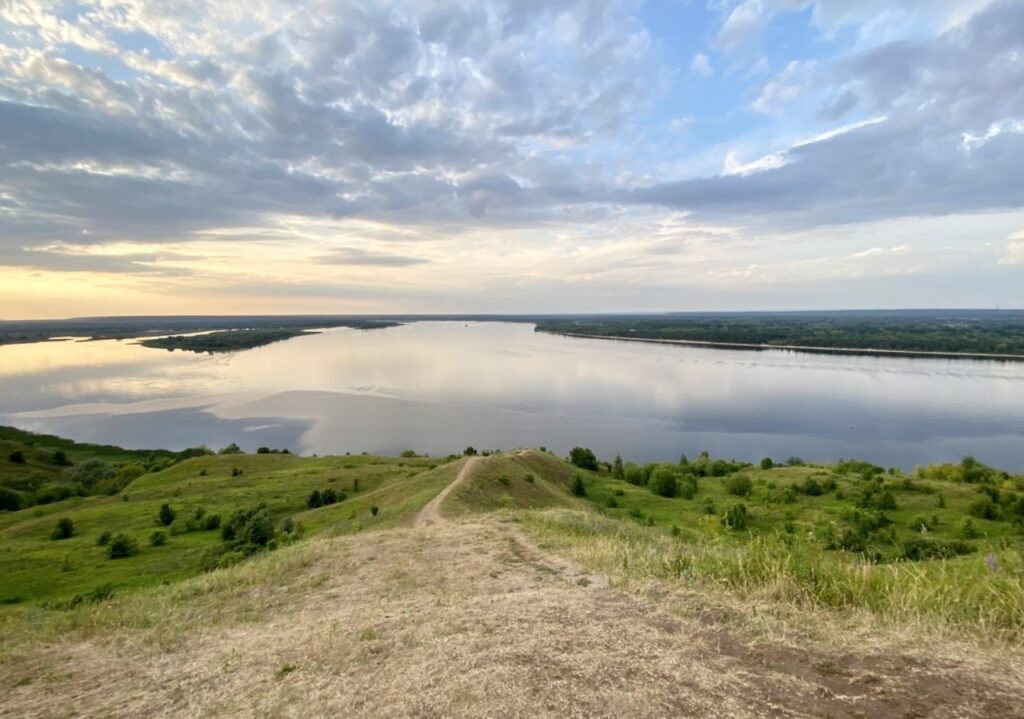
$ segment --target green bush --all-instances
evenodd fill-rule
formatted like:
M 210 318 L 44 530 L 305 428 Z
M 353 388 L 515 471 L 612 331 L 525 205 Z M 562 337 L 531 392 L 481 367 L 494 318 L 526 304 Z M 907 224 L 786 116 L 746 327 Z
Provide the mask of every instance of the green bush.
M 22 450 L 15 450 L 9 454 L 8 458 L 11 463 L 18 464 L 25 464 L 26 460 L 24 454 Z
M 219 514 L 214 514 L 205 516 L 203 528 L 208 531 L 219 529 L 221 522 L 221 518 Z
M 649 487 L 651 491 L 660 496 L 670 498 L 676 496 L 678 489 L 678 482 L 676 473 L 673 469 L 662 466 L 654 470 L 651 475 L 649 482 Z
M 410 449 L 406 449 L 401 452 L 399 456 L 403 458 L 416 458 L 417 454 L 414 450 Z
M 740 531 L 746 529 L 749 516 L 745 505 L 741 503 L 731 505 L 720 521 L 723 526 L 736 531 Z
M 624 478 L 628 483 L 639 486 L 646 484 L 647 480 L 647 476 L 642 467 L 632 464 L 628 464 L 624 470 Z
M 161 505 L 159 510 L 157 519 L 159 524 L 166 526 L 170 526 L 174 521 L 177 516 L 175 510 L 173 510 L 167 502 Z
M 326 488 L 321 494 L 322 499 L 322 503 L 324 506 L 331 505 L 337 503 L 338 499 L 338 495 L 336 491 L 332 488 Z
M 463 453 L 465 457 L 466 456 L 477 456 L 478 452 L 475 448 L 471 446 L 467 446 Z
M 51 533 L 51 539 L 56 540 L 60 540 L 67 539 L 73 536 L 74 532 L 74 528 L 72 519 L 65 517 L 59 519 Z
M 822 495 L 824 490 L 819 482 L 813 477 L 808 477 L 798 486 L 800 493 L 810 496 L 818 496 Z
M 730 476 L 725 482 L 725 488 L 728 493 L 735 496 L 747 496 L 751 493 L 752 485 L 751 480 L 746 474 L 738 473 Z
M 680 480 L 678 484 L 678 496 L 684 499 L 691 500 L 696 496 L 698 489 L 697 478 L 692 475 L 684 475 Z
M 575 496 L 579 497 L 583 497 L 587 495 L 585 484 L 582 476 L 576 475 L 570 488 L 571 493 Z
M 313 490 L 308 497 L 306 503 L 307 507 L 311 509 L 315 509 L 323 506 L 324 502 L 321 492 L 318 490 Z
M 967 509 L 967 513 L 976 518 L 993 520 L 998 519 L 999 512 L 998 508 L 989 495 L 981 495 L 971 502 Z
M 110 531 L 104 531 L 98 536 L 97 541 L 97 546 L 108 546 L 111 541 L 112 535 Z
M 25 497 L 20 493 L 6 487 L 0 487 L 0 511 L 17 511 L 23 508 L 26 503 Z
M 152 533 L 149 538 L 151 546 L 156 547 L 162 546 L 166 544 L 167 540 L 167 535 L 164 531 L 157 530 Z
M 599 467 L 598 461 L 593 451 L 587 448 L 579 447 L 574 447 L 570 452 L 569 459 L 572 464 L 582 469 L 597 471 Z
M 947 542 L 932 539 L 916 538 L 904 542 L 902 546 L 902 557 L 909 561 L 915 561 L 931 559 L 946 559 L 973 552 L 976 548 L 965 542 L 956 540 Z
M 117 533 L 111 537 L 107 546 L 107 555 L 109 559 L 113 559 L 126 558 L 132 556 L 138 552 L 138 546 L 136 541 L 130 537 L 122 533 Z
M 774 464 L 773 460 L 769 457 L 765 457 L 760 461 L 760 466 L 762 470 L 769 470 L 773 468 Z
M 371 506 L 370 511 L 372 516 L 377 516 L 379 512 L 379 507 L 375 505 Z

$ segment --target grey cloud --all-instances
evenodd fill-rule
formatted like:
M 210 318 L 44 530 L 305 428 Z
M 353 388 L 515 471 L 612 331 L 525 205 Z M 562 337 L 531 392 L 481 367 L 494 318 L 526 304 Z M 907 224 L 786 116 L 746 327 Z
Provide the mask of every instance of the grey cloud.
M 320 263 L 336 265 L 396 267 L 404 267 L 425 264 L 430 261 L 420 257 L 371 252 L 355 247 L 347 247 L 338 249 L 316 259 Z

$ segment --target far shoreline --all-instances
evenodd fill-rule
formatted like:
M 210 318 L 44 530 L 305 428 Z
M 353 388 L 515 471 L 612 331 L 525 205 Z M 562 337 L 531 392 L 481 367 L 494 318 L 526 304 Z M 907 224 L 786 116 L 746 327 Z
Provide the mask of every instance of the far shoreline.
M 1024 355 L 985 353 L 951 352 L 916 350 L 896 350 L 872 348 L 825 347 L 796 345 L 774 345 L 751 343 L 734 343 L 718 341 L 669 339 L 663 338 L 632 337 L 617 335 L 598 335 L 547 330 L 535 326 L 535 331 L 559 336 L 589 339 L 611 340 L 709 348 L 754 351 L 781 350 L 809 354 L 894 357 L 945 359 L 961 359 L 984 360 L 1004 362 L 1024 362 Z

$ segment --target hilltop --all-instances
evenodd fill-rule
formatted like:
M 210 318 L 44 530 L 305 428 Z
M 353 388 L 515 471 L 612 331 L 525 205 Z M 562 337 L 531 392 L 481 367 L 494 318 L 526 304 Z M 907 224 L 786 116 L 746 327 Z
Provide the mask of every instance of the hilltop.
M 972 463 L 923 469 L 920 478 L 899 477 L 865 463 L 757 467 L 702 457 L 671 465 L 603 464 L 581 449 L 569 461 L 537 449 L 449 457 L 297 456 L 277 450 L 140 454 L 61 441 L 74 468 L 102 455 L 120 467 L 148 460 L 151 468 L 110 494 L 87 494 L 0 514 L 4 606 L 0 607 L 1 716 L 109 715 L 444 716 L 1011 716 L 1024 684 L 1019 526 L 1012 515 L 1021 479 Z M 846 505 L 880 482 L 896 507 L 859 510 L 884 514 L 890 523 L 860 534 Z M 945 559 L 899 556 L 924 541 L 970 549 Z M 43 466 L 55 440 L 19 436 Z M 113 559 L 102 534 L 123 535 L 135 551 Z M 994 487 L 998 496 L 984 519 L 972 515 L 972 503 Z M 69 539 L 52 538 L 61 517 L 74 525 Z M 932 531 L 912 526 L 924 512 L 939 517 Z M 975 535 L 963 540 L 960 522 L 971 518 Z M 746 506 L 746 526 L 735 526 L 738 504 Z M 864 545 L 826 548 L 834 531 L 838 541 Z

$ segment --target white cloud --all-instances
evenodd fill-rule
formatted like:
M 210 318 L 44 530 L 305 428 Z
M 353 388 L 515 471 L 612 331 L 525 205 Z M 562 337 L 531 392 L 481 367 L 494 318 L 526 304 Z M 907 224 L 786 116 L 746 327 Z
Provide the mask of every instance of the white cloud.
M 703 53 L 697 53 L 693 58 L 690 65 L 690 69 L 693 74 L 703 78 L 710 78 L 713 74 L 713 69 L 707 55 Z
M 1004 251 L 998 262 L 1002 265 L 1011 265 L 1024 264 L 1024 229 L 1012 234 L 1008 237 Z

